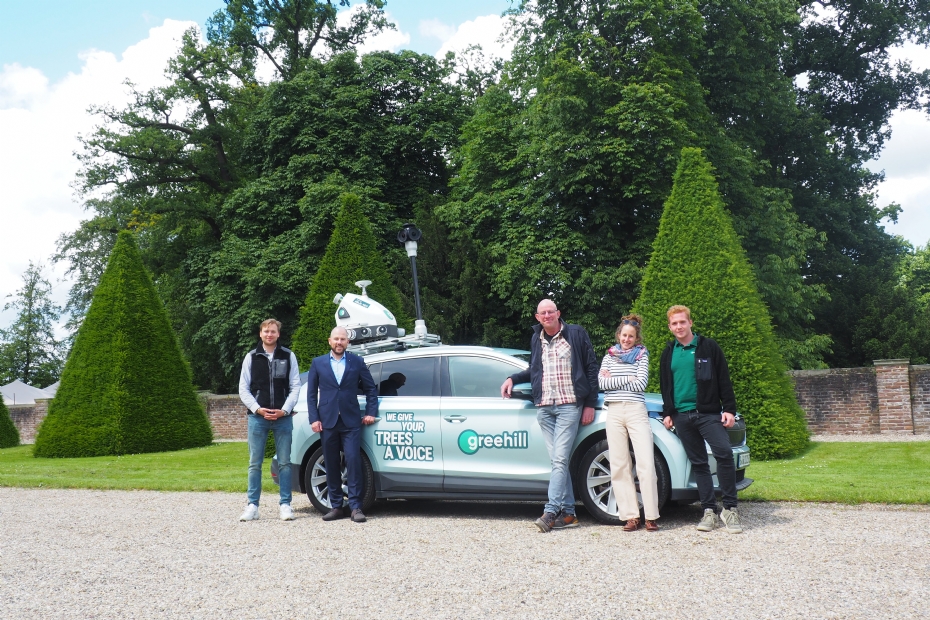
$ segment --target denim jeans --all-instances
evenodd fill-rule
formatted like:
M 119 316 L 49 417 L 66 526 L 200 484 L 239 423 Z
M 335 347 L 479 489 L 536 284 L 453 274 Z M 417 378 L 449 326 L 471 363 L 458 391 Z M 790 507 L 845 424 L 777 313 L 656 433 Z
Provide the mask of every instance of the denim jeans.
M 569 467 L 572 447 L 578 432 L 582 411 L 582 405 L 575 403 L 570 404 L 539 406 L 537 418 L 544 436 L 552 467 L 548 490 L 548 502 L 543 511 L 557 514 L 561 512 L 568 515 L 575 515 L 575 500 Z
M 735 483 L 735 465 L 729 436 L 721 421 L 721 414 L 691 412 L 689 413 L 676 413 L 671 416 L 679 438 L 691 463 L 701 502 L 702 509 L 716 509 L 715 491 L 707 457 L 705 442 L 709 445 L 716 461 L 718 481 L 722 496 L 723 506 L 728 509 L 735 509 L 737 505 L 737 493 Z
M 259 505 L 261 489 L 262 466 L 265 448 L 269 432 L 274 434 L 278 464 L 281 504 L 290 504 L 292 499 L 290 458 L 293 424 L 293 416 L 288 416 L 275 420 L 267 420 L 259 415 L 252 414 L 248 416 L 248 444 L 250 457 L 248 471 L 248 485 L 247 498 L 249 504 Z

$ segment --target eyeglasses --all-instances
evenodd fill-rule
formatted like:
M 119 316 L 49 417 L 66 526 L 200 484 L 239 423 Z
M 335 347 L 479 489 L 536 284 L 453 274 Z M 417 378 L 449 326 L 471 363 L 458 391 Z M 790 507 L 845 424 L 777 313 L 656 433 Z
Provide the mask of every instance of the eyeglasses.
M 554 310 L 556 311 L 552 311 L 546 310 L 548 311 L 542 311 L 535 313 L 539 316 L 545 316 L 554 315 L 558 313 L 560 311 Z
M 629 319 L 625 319 L 620 323 L 623 325 L 630 325 L 634 327 L 635 327 L 639 326 L 639 322 L 635 320 Z

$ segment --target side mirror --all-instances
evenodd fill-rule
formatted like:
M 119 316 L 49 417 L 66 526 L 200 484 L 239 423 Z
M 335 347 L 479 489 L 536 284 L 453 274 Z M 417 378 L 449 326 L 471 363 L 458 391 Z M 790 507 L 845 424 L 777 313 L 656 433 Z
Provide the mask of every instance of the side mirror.
M 523 400 L 533 401 L 532 386 L 530 383 L 520 383 L 522 384 L 517 384 L 512 387 L 512 397 Z

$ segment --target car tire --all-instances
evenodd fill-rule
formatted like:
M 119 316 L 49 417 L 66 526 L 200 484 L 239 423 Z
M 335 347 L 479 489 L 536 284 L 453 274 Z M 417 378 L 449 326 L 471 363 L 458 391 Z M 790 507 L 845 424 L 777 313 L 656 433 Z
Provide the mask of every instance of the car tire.
M 576 486 L 580 489 L 582 502 L 592 517 L 604 524 L 617 525 L 621 523 L 611 489 L 609 455 L 606 438 L 591 446 L 580 460 Z M 656 468 L 659 511 L 667 503 L 671 492 L 670 473 L 667 463 L 659 450 L 654 447 L 654 456 Z M 631 450 L 634 469 L 634 480 L 638 487 L 638 480 L 635 474 L 635 458 Z M 640 498 L 640 508 L 642 508 L 642 503 Z
M 324 514 L 330 511 L 331 507 L 326 479 L 326 469 L 322 446 L 320 446 L 312 454 L 307 464 L 304 476 L 304 486 L 309 500 L 317 511 Z M 375 502 L 374 480 L 373 471 L 370 460 L 363 451 L 361 455 L 362 465 L 362 510 L 368 512 Z M 347 473 L 344 458 L 342 458 L 341 469 L 342 484 L 344 497 L 347 497 Z

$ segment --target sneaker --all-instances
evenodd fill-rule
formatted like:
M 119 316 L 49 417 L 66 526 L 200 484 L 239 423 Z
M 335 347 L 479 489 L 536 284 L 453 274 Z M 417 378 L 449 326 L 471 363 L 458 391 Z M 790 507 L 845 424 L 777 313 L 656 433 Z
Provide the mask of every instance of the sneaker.
M 551 529 L 562 529 L 578 527 L 579 523 L 575 514 L 570 514 L 560 513 L 558 517 L 552 522 Z
M 294 520 L 295 518 L 293 511 L 290 504 L 282 503 L 279 507 L 279 515 L 281 520 L 286 521 Z
M 724 508 L 720 515 L 727 532 L 733 534 L 742 533 L 743 529 L 741 525 L 740 520 L 735 508 L 733 509 L 728 509 Z
M 361 509 L 355 509 L 351 511 L 351 521 L 358 523 L 363 523 L 367 520 L 366 516 Z
M 717 517 L 713 509 L 705 509 L 703 517 L 697 527 L 698 531 L 706 532 L 714 530 L 717 525 Z
M 240 522 L 241 521 L 259 520 L 259 509 L 257 505 L 253 504 L 249 504 L 242 513 L 239 518 Z
M 545 512 L 540 518 L 535 521 L 535 524 L 539 529 L 542 533 L 548 533 L 553 529 L 553 525 L 556 520 L 556 515 L 550 512 Z

